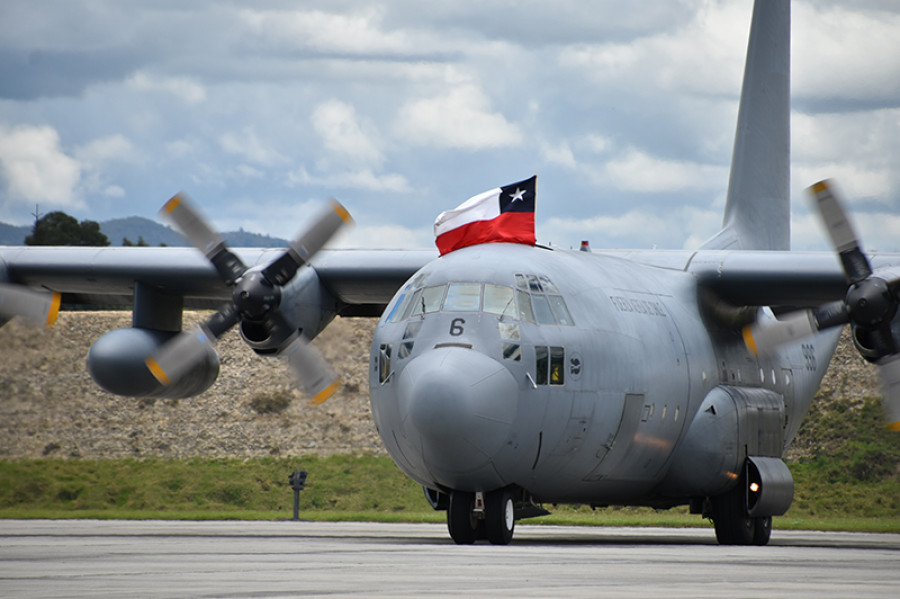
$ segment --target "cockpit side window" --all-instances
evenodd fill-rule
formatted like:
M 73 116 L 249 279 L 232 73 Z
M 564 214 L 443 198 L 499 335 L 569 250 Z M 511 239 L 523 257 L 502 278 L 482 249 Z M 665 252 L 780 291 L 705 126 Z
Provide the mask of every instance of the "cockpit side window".
M 553 284 L 549 277 L 543 275 L 539 275 L 538 277 L 544 292 L 550 294 L 548 293 L 553 293 L 558 294 L 559 292 L 558 288 Z
M 556 324 L 566 326 L 572 326 L 574 322 L 567 308 L 565 301 L 556 285 L 545 275 L 523 274 L 515 274 L 520 315 L 521 319 L 542 324 Z
M 565 385 L 565 348 L 557 346 L 535 346 L 535 383 L 538 385 Z
M 548 295 L 547 298 L 557 322 L 561 325 L 570 326 L 575 325 L 569 312 L 562 296 L 556 295 Z
M 535 315 L 537 322 L 541 324 L 556 324 L 556 320 L 550 306 L 547 296 L 541 295 L 532 295 L 532 302 Z
M 411 311 L 409 316 L 415 316 L 430 313 L 437 312 L 440 308 L 444 295 L 446 289 L 446 285 L 428 287 L 416 292 L 411 303 Z
M 520 290 L 516 290 L 516 293 L 519 306 L 519 315 L 521 319 L 530 322 L 536 322 L 534 313 L 532 308 L 530 295 Z
M 419 306 L 422 290 L 418 289 L 413 293 L 407 296 L 403 309 L 398 311 L 399 316 L 398 320 L 402 321 L 408 319 L 412 314 L 412 313 L 418 304 Z

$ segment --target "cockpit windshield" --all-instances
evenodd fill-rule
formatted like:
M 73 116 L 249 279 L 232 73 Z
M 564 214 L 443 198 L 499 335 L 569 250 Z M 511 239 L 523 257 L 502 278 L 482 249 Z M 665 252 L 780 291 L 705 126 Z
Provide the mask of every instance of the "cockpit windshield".
M 402 296 L 389 317 L 390 322 L 400 322 L 413 317 L 435 312 L 483 312 L 539 324 L 572 326 L 574 322 L 564 299 L 557 288 L 546 275 L 515 274 L 516 288 L 507 286 L 474 282 L 452 282 L 440 285 L 412 289 Z

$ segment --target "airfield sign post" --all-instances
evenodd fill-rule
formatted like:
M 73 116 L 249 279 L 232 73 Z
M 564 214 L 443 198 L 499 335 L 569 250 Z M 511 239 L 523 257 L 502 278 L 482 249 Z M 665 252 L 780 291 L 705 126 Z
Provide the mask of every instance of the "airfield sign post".
M 298 521 L 299 519 L 299 499 L 301 490 L 305 489 L 305 484 L 308 474 L 308 472 L 304 470 L 296 470 L 289 476 L 289 483 L 294 491 L 293 500 L 293 520 Z

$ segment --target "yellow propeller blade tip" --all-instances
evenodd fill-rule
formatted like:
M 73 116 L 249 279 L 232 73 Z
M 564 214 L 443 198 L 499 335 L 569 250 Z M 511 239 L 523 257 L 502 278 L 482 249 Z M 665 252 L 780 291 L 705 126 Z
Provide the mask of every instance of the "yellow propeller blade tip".
M 180 204 L 183 200 L 183 193 L 178 193 L 166 202 L 163 207 L 163 212 L 169 214 L 175 210 Z
M 61 294 L 57 292 L 53 292 L 50 308 L 45 323 L 45 329 L 49 329 L 53 327 L 57 319 L 61 303 Z
M 352 224 L 353 220 L 347 209 L 341 204 L 335 200 L 331 200 L 331 206 L 343 221 L 347 224 Z
M 149 357 L 144 361 L 153 376 L 163 385 L 170 385 L 172 381 L 166 374 L 159 365 L 152 357 Z
M 341 384 L 339 380 L 336 380 L 309 400 L 309 404 L 313 406 L 317 406 L 322 404 L 328 399 L 340 388 Z
M 749 351 L 750 351 L 756 356 L 758 356 L 758 349 L 753 338 L 751 328 L 750 326 L 745 326 L 742 330 L 742 334 L 744 342 Z
M 812 185 L 811 188 L 814 193 L 819 193 L 825 191 L 829 188 L 828 181 L 826 180 L 822 180 Z

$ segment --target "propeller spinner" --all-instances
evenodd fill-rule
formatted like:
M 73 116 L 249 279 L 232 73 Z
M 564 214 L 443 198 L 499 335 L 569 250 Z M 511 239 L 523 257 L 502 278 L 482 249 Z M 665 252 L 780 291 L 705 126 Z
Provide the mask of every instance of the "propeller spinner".
M 888 428 L 900 432 L 900 350 L 892 326 L 899 304 L 900 279 L 893 275 L 886 278 L 874 272 L 842 205 L 834 191 L 833 183 L 827 180 L 818 182 L 809 188 L 832 243 L 838 254 L 849 286 L 844 299 L 816 308 L 793 312 L 775 320 L 757 322 L 744 328 L 743 333 L 745 344 L 755 354 L 770 352 L 783 344 L 801 339 L 816 332 L 850 323 L 853 329 L 857 347 L 865 358 L 877 365 L 882 385 Z
M 165 204 L 161 213 L 172 221 L 188 241 L 209 259 L 225 283 L 233 288 L 232 301 L 225 305 L 205 322 L 176 336 L 146 361 L 149 371 L 163 384 L 168 385 L 185 375 L 226 332 L 241 321 L 249 321 L 266 331 L 305 392 L 310 395 L 312 404 L 317 405 L 328 399 L 339 388 L 339 381 L 323 356 L 288 321 L 279 309 L 282 287 L 292 280 L 301 266 L 308 262 L 343 225 L 353 223 L 350 215 L 342 205 L 334 200 L 316 216 L 311 225 L 293 240 L 285 252 L 262 270 L 248 269 L 236 255 L 230 251 L 221 236 L 209 226 L 185 195 L 179 193 Z

